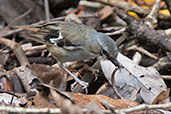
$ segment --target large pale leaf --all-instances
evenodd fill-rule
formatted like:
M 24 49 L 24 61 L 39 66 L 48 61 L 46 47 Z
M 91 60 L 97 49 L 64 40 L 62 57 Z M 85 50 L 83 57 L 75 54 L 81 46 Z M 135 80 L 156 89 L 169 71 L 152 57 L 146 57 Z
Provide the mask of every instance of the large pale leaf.
M 151 67 L 147 67 L 147 68 L 140 66 L 136 64 L 131 60 L 123 55 L 119 53 L 117 60 L 126 68 L 121 68 L 117 70 L 114 64 L 107 60 L 102 60 L 101 62 L 101 66 L 105 76 L 112 85 L 114 89 L 116 94 L 122 98 L 128 98 L 134 100 L 135 100 L 141 97 L 146 103 L 150 103 L 150 104 L 159 102 L 160 101 L 164 99 L 168 98 L 169 93 L 165 83 L 164 82 L 157 70 Z

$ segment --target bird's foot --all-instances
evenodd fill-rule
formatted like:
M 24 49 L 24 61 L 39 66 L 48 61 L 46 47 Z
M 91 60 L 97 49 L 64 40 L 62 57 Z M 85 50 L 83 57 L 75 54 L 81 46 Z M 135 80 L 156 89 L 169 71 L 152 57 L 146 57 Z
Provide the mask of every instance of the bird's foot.
M 82 86 L 82 89 L 86 89 L 89 85 L 90 84 L 84 81 L 80 80 L 78 81 L 80 82 L 76 82 Z
M 76 82 L 77 83 L 81 85 L 81 87 L 82 85 L 84 90 L 86 88 L 90 85 L 88 83 L 83 81 L 78 78 L 66 68 L 61 64 L 59 64 L 61 68 L 65 70 L 67 73 L 71 75 Z M 72 89 L 72 88 L 71 87 L 71 89 Z
M 73 91 L 76 85 L 79 84 L 83 87 L 81 88 L 84 89 L 86 93 L 88 93 L 88 89 L 86 88 L 90 85 L 88 83 L 81 80 L 78 82 L 77 81 L 72 84 L 71 85 L 71 90 Z

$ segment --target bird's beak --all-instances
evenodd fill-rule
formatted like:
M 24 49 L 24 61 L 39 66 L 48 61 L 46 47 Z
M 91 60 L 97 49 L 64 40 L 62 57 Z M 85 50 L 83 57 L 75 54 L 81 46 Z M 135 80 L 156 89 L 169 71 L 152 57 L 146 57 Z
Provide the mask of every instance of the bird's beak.
M 115 59 L 116 60 L 111 60 L 111 61 L 115 66 L 119 67 L 123 67 L 124 66 L 120 63 L 119 62 L 119 61 Z

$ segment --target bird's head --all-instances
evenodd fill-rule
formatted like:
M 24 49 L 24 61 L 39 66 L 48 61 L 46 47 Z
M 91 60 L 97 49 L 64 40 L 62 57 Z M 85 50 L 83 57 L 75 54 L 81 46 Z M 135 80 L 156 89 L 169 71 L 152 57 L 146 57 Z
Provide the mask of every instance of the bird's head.
M 100 44 L 102 49 L 101 50 L 101 55 L 106 58 L 110 60 L 112 61 L 110 62 L 114 62 L 116 60 L 118 53 L 118 48 L 116 44 L 113 39 L 106 35 L 102 33 L 99 33 L 100 40 L 99 43 Z

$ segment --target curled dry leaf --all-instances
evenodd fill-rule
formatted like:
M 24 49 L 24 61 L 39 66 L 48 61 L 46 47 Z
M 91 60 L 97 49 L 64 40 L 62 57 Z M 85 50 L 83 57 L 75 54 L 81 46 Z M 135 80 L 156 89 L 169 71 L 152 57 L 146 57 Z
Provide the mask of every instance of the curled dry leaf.
M 157 70 L 151 67 L 147 67 L 147 68 L 137 65 L 132 61 L 128 58 L 119 53 L 118 58 L 117 56 L 118 61 L 126 68 L 121 68 L 117 70 L 116 69 L 115 65 L 110 62 L 111 61 L 106 60 L 102 60 L 101 62 L 101 66 L 105 76 L 112 85 L 114 89 L 116 94 L 122 98 L 128 98 L 133 100 L 137 99 L 139 95 L 145 102 L 146 103 L 152 104 L 153 103 L 157 103 L 167 98 L 168 98 L 169 92 L 166 86 L 166 85 L 160 75 L 157 71 Z
M 36 83 L 41 81 L 37 78 L 37 77 L 36 73 L 26 66 L 20 66 L 22 67 L 15 68 L 15 71 L 16 73 L 19 77 L 24 87 L 24 88 L 26 91 L 30 91 L 31 87 Z

